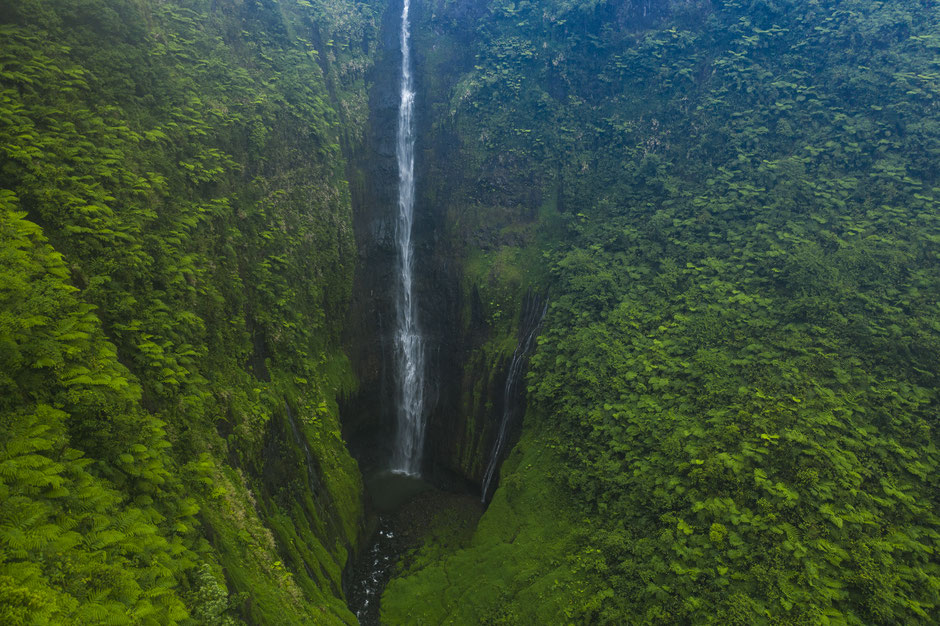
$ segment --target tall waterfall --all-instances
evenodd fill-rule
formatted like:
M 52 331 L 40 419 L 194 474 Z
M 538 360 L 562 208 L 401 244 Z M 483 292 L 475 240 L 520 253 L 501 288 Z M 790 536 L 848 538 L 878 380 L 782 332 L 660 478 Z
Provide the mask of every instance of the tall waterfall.
M 397 135 L 397 159 L 399 176 L 398 211 L 396 234 L 398 249 L 398 292 L 396 296 L 396 332 L 395 343 L 398 374 L 398 421 L 395 445 L 391 470 L 416 476 L 420 471 L 425 429 L 425 356 L 422 336 L 418 324 L 418 316 L 413 277 L 414 269 L 414 248 L 412 238 L 415 188 L 414 179 L 414 93 L 411 63 L 409 13 L 411 0 L 404 0 L 401 21 L 400 41 L 402 62 L 401 89 Z
M 536 295 L 523 306 L 523 314 L 520 323 L 521 338 L 512 356 L 504 387 L 503 400 L 503 413 L 499 429 L 484 476 L 481 498 L 481 502 L 485 503 L 491 482 L 495 475 L 508 437 L 510 427 L 518 407 L 516 403 L 524 367 L 528 356 L 535 344 L 535 340 L 548 306 L 548 302 L 541 303 Z

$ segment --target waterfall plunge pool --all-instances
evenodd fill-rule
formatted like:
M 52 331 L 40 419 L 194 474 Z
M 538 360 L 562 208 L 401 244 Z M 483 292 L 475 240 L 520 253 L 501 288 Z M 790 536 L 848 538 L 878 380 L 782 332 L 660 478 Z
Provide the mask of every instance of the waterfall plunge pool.
M 364 480 L 369 510 L 371 534 L 348 573 L 347 600 L 350 609 L 364 626 L 379 625 L 381 595 L 390 579 L 399 571 L 401 561 L 411 550 L 419 548 L 425 539 L 442 525 L 457 526 L 464 529 L 470 536 L 484 510 L 475 493 L 450 485 L 454 490 L 444 490 L 417 476 L 383 469 L 368 476 Z
M 366 481 L 366 491 L 369 495 L 373 509 L 380 514 L 386 514 L 393 513 L 409 500 L 420 493 L 432 489 L 431 485 L 418 476 L 395 471 L 385 470 L 374 475 Z

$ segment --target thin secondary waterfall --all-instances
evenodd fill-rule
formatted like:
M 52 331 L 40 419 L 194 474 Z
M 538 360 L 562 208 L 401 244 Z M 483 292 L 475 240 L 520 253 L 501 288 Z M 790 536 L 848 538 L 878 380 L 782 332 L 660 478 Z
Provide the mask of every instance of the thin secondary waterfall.
M 413 276 L 414 272 L 414 248 L 412 239 L 415 188 L 414 177 L 414 94 L 410 46 L 410 0 L 404 0 L 401 21 L 401 55 L 402 59 L 401 88 L 397 135 L 397 159 L 399 176 L 398 213 L 396 233 L 398 249 L 398 292 L 396 296 L 396 355 L 398 370 L 398 420 L 396 437 L 391 470 L 411 475 L 419 475 L 423 449 L 425 425 L 425 356 L 422 336 L 419 327 Z
M 503 404 L 503 413 L 499 429 L 484 476 L 481 498 L 481 502 L 485 504 L 490 485 L 494 477 L 508 437 L 509 430 L 518 408 L 516 401 L 526 360 L 535 344 L 535 340 L 547 309 L 547 302 L 540 303 L 539 298 L 533 297 L 528 307 L 524 307 L 524 313 L 521 325 L 522 337 L 512 356 L 504 387 Z

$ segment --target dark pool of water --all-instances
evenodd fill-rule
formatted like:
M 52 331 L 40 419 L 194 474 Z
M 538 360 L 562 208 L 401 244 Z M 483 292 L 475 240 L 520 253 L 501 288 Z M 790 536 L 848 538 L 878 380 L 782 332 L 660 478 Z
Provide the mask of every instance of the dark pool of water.
M 368 494 L 374 511 L 380 514 L 386 514 L 395 512 L 404 504 L 418 494 L 434 488 L 418 476 L 389 471 L 382 471 L 365 480 L 366 493 Z

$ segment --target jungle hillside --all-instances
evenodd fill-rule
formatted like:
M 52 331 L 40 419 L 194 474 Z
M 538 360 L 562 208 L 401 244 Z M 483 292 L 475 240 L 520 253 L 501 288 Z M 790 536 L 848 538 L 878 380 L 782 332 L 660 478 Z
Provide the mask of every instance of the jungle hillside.
M 932 0 L 16 0 L 0 4 L 0 624 L 294 625 L 357 624 L 931 625 L 940 622 L 940 11 Z M 419 447 L 405 474 L 422 485 L 390 508 L 379 503 L 401 434 L 403 397 L 418 397 Z M 402 360 L 403 335 L 421 359 Z M 409 306 L 408 333 L 401 333 L 403 300 Z

